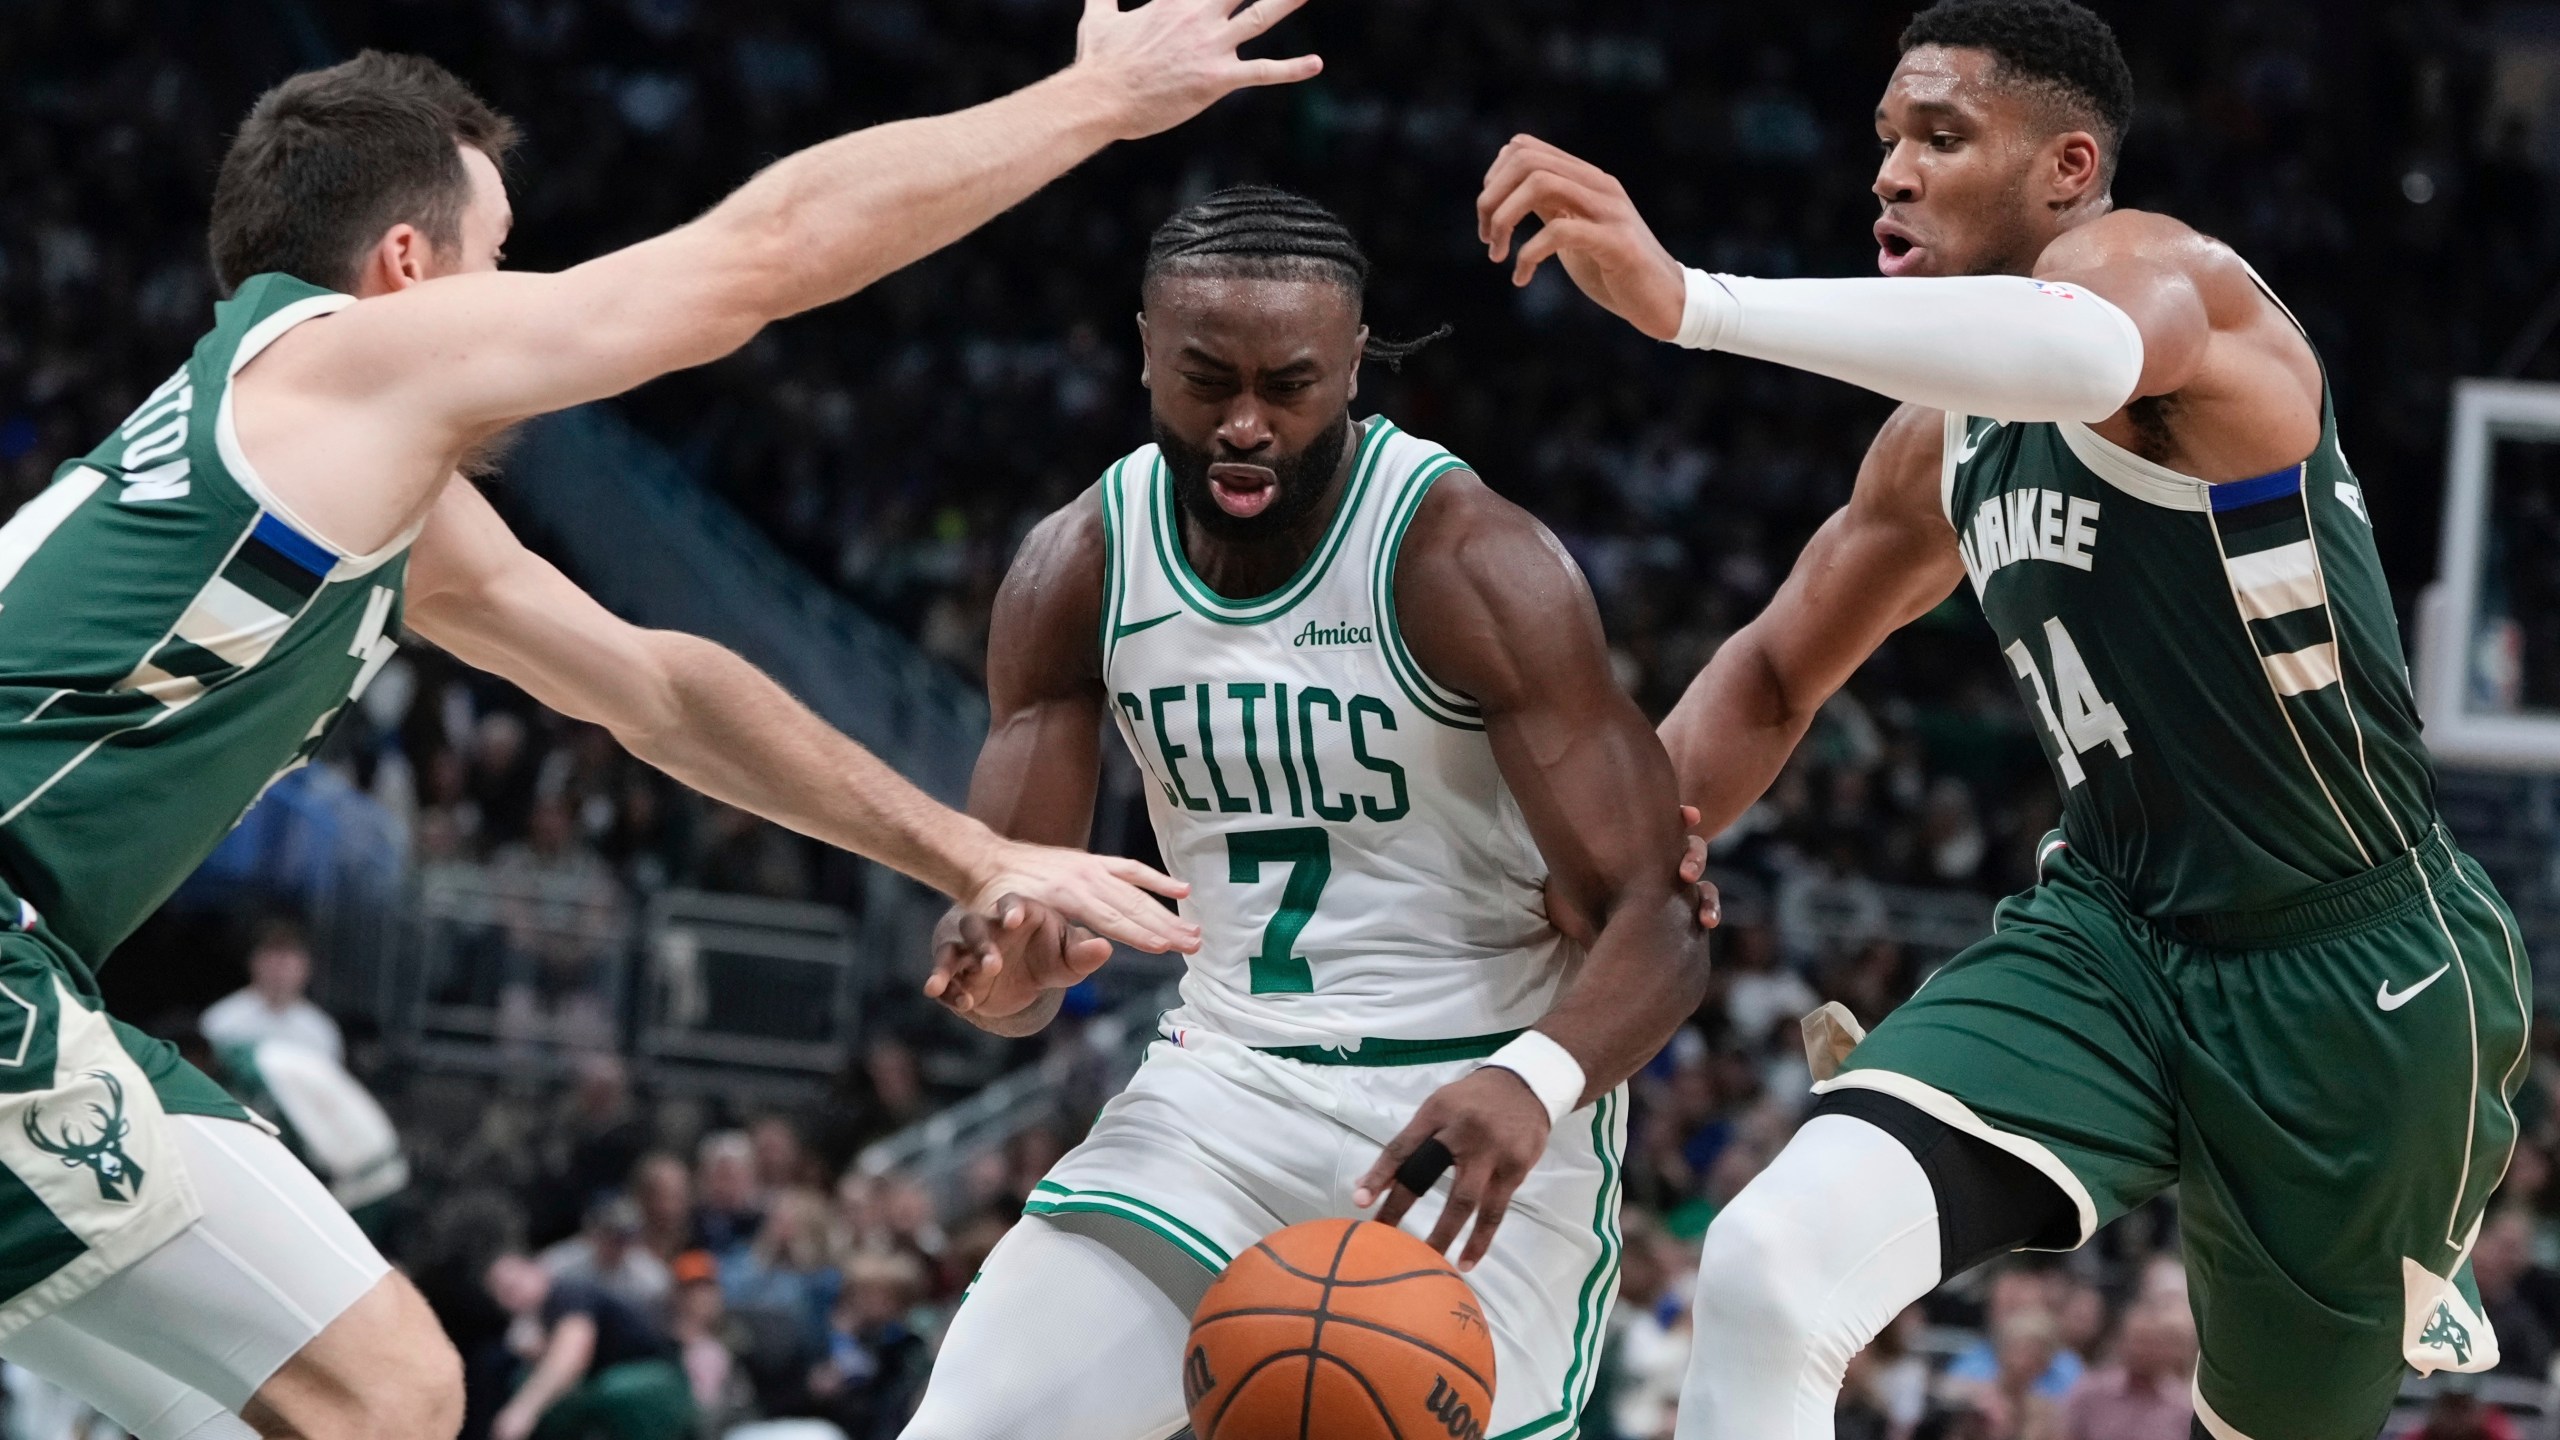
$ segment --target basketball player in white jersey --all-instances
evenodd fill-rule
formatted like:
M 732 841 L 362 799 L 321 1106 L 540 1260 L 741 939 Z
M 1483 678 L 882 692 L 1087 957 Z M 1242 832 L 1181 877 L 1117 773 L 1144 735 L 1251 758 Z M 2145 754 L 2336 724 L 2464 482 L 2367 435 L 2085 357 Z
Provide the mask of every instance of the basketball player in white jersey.
M 1187 882 L 1203 941 L 1141 1072 L 1038 1188 L 960 1310 L 908 1440 L 1159 1440 L 1182 1429 L 1187 1316 L 1212 1274 L 1267 1232 L 1320 1217 L 1415 1210 L 1435 1248 L 1457 1251 L 1495 1332 L 1498 1384 L 1489 1432 L 1521 1440 L 1576 1434 L 1616 1285 L 1618 1169 L 1626 1132 L 1623 1083 L 1697 1006 L 1708 974 L 1703 930 L 1674 873 L 1684 853 L 1666 755 L 1614 678 L 1586 583 L 1549 533 L 1438 446 L 1349 411 L 1363 352 L 1400 356 L 1360 325 L 1366 262 L 1340 222 L 1314 203 L 1276 190 L 1226 190 L 1175 216 L 1154 238 L 1140 319 L 1157 442 L 1129 456 L 1026 540 L 999 599 L 988 661 L 994 720 L 972 784 L 971 812 L 1016 839 L 1079 842 L 1091 825 L 1101 728 L 1112 723 L 1141 765 L 1166 870 Z M 987 1030 L 1028 1034 L 1108 952 L 1037 906 L 1015 906 L 987 952 L 976 920 L 955 911 L 928 991 Z M 1454 1173 L 1417 1198 L 1403 1162 L 1435 1141 L 1454 1157 Z

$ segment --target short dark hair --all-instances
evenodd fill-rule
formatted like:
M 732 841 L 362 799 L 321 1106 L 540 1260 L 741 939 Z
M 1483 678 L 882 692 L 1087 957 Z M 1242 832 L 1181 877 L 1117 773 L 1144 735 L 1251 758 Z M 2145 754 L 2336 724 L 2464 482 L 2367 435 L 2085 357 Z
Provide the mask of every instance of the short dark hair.
M 226 295 L 254 275 L 278 271 L 333 290 L 352 289 L 365 251 L 393 224 L 412 223 L 438 248 L 456 245 L 470 184 L 456 145 L 471 145 L 502 165 L 517 138 L 517 129 L 445 68 L 426 58 L 367 50 L 344 64 L 293 76 L 261 95 L 235 135 L 219 171 L 209 229 L 209 248 L 218 283 Z
M 1220 190 L 1169 217 L 1152 236 L 1142 279 L 1142 288 L 1167 275 L 1205 275 L 1328 282 L 1346 288 L 1356 305 L 1363 303 L 1371 265 L 1348 226 L 1330 210 L 1308 197 L 1272 187 L 1247 185 Z M 1370 338 L 1365 354 L 1399 368 L 1405 358 L 1451 331 L 1446 327 L 1412 341 L 1396 342 Z
M 2072 0 L 1941 0 L 1915 15 L 1899 39 L 1901 52 L 1924 46 L 1982 49 L 1996 57 L 1999 78 L 2033 91 L 2076 126 L 2090 130 L 2101 142 L 2109 176 L 2135 110 L 2135 83 L 2112 28 L 2097 14 Z

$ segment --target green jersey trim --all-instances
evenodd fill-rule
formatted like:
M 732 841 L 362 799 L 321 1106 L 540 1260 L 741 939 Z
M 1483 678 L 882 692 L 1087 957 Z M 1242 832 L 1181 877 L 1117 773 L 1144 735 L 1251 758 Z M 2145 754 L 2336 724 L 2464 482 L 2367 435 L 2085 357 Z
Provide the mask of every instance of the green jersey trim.
M 1613 1091 L 1595 1102 L 1592 1124 L 1594 1151 L 1603 1170 L 1592 1223 L 1602 1251 L 1579 1291 L 1572 1360 L 1563 1382 L 1561 1404 L 1555 1410 L 1498 1435 L 1491 1440 L 1563 1440 L 1578 1433 L 1579 1420 L 1596 1380 L 1606 1314 L 1614 1299 L 1622 1237 L 1619 1226 L 1620 1153 L 1617 1135 L 1618 1113 L 1624 1103 L 1620 1092 Z
M 1372 575 L 1373 606 L 1380 623 L 1383 653 L 1390 671 L 1407 697 L 1429 718 L 1450 728 L 1482 732 L 1484 725 L 1481 709 L 1471 700 L 1435 683 L 1413 657 L 1402 635 L 1395 602 L 1394 579 L 1397 561 L 1405 534 L 1434 483 L 1445 474 L 1467 468 L 1458 458 L 1443 452 L 1428 461 L 1399 498 L 1378 550 Z
M 1342 546 L 1395 426 L 1381 417 L 1374 418 L 1362 439 L 1351 480 L 1323 540 L 1288 581 L 1265 595 L 1236 601 L 1221 595 L 1196 576 L 1179 541 L 1179 521 L 1168 473 L 1159 453 L 1151 474 L 1155 513 L 1154 540 L 1161 565 L 1184 602 L 1205 618 L 1230 625 L 1260 624 L 1281 617 L 1312 593 Z
M 1118 622 L 1126 581 L 1126 567 L 1122 560 L 1120 542 L 1123 525 L 1120 509 L 1120 495 L 1127 464 L 1125 456 L 1107 471 L 1100 485 L 1104 548 L 1104 592 L 1099 623 L 1100 652 L 1106 673 L 1119 635 Z
M 1117 1192 L 1070 1189 L 1045 1180 L 1037 1183 L 1023 1208 L 1025 1214 L 1095 1213 L 1125 1219 L 1154 1233 L 1213 1274 L 1222 1273 L 1233 1258 L 1196 1228 L 1159 1207 Z
M 1259 1053 L 1303 1064 L 1371 1068 L 1434 1064 L 1489 1057 L 1524 1032 L 1516 1029 L 1484 1035 L 1438 1040 L 1405 1040 L 1370 1038 L 1333 1045 L 1306 1045 L 1279 1047 L 1252 1047 Z

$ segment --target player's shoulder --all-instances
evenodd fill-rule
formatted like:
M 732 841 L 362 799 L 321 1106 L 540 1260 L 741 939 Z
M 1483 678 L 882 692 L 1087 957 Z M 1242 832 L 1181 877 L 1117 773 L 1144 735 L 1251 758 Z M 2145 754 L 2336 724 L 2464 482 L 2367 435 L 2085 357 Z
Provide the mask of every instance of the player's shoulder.
M 2251 272 L 2245 261 L 2229 244 L 2163 212 L 2119 209 L 2074 227 L 2054 239 L 2039 256 L 2034 273 L 2039 280 L 2062 276 L 2111 263 L 2132 260 L 2176 267 L 2203 287 L 2234 286 L 2249 290 Z

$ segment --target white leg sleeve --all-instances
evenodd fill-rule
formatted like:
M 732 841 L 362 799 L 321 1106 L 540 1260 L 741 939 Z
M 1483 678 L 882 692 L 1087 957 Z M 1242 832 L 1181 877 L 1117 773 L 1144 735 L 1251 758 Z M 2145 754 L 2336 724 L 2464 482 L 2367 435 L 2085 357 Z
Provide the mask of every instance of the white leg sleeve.
M 140 1440 L 254 1440 L 254 1430 L 212 1398 L 144 1362 L 50 1315 L 31 1323 L 0 1346 L 0 1354 L 78 1398 Z
M 902 1440 L 1006 1440 L 1035 1435 L 1051 1440 L 1164 1440 L 1187 1423 L 1179 1375 L 1192 1304 L 1210 1279 L 1196 1264 L 1123 1222 L 1098 1220 L 1115 1230 L 1108 1240 L 1037 1217 L 1025 1217 L 997 1246 L 969 1291 L 940 1350 L 925 1396 Z M 1160 1273 L 1149 1243 L 1182 1272 Z M 1167 1289 L 1188 1293 L 1179 1302 Z
M 1714 1221 L 1705 1237 L 1696 1298 L 1694 1340 L 1678 1413 L 1677 1440 L 1833 1440 L 1837 1399 L 1849 1361 L 1903 1309 L 1926 1294 L 1940 1279 L 1938 1218 L 1933 1187 L 1915 1157 L 1895 1138 L 1861 1119 L 1817 1114 Z
M 388 1273 L 388 1265 L 327 1189 L 275 1138 L 250 1124 L 196 1116 L 175 1116 L 171 1128 L 204 1208 L 200 1219 L 166 1243 L 41 1322 L 71 1328 L 237 1413 L 276 1370 Z M 106 1395 L 84 1394 L 105 1414 L 122 1419 Z M 20 1360 L 42 1373 L 42 1363 Z

